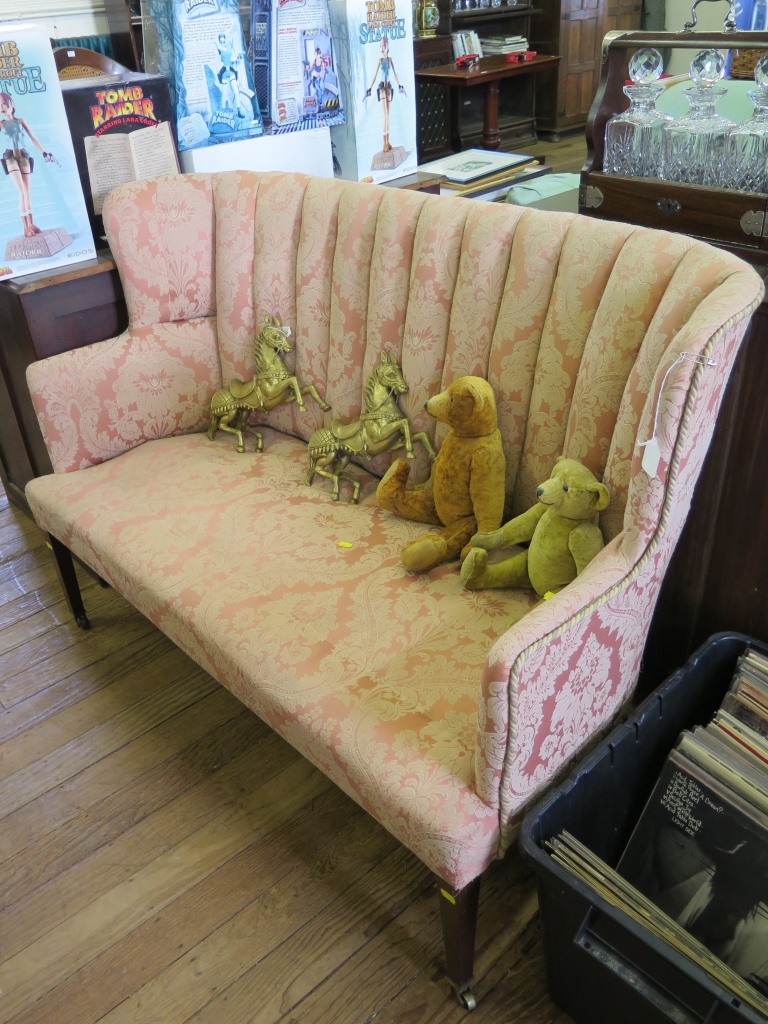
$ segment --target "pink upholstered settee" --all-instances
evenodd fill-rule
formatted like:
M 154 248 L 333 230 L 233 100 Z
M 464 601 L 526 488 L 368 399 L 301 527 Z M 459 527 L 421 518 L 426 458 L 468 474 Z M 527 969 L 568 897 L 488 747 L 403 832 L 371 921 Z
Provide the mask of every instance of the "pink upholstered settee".
M 71 550 L 414 852 L 439 877 L 449 978 L 469 1004 L 478 881 L 484 869 L 510 847 L 523 809 L 619 711 L 633 691 L 659 586 L 687 513 L 730 369 L 763 287 L 757 275 L 739 259 L 687 237 L 570 215 L 285 174 L 225 173 L 131 183 L 112 192 L 103 216 L 128 303 L 130 326 L 122 336 L 31 365 L 28 382 L 56 473 L 30 482 L 26 492 L 37 522 L 51 537 L 66 576 Z M 398 358 L 410 389 L 400 402 L 415 428 L 442 440 L 424 409 L 425 400 L 463 373 L 486 376 L 495 388 L 506 455 L 510 515 L 529 507 L 559 454 L 584 460 L 609 485 L 613 501 L 601 518 L 607 546 L 574 583 L 536 608 L 528 593 L 463 590 L 456 563 L 417 577 L 399 566 L 400 547 L 425 529 L 377 509 L 372 494 L 391 457 L 383 454 L 354 471 L 364 480 L 360 505 L 332 501 L 327 480 L 305 485 L 308 438 L 334 415 L 351 420 L 360 410 L 364 382 L 384 351 Z M 238 454 L 231 434 L 206 437 L 211 396 L 225 381 L 252 377 L 254 336 L 268 313 L 292 327 L 292 362 L 301 381 L 315 383 L 334 411 L 283 405 L 264 416 L 264 451 Z M 659 466 L 643 469 L 644 443 L 656 437 Z M 427 476 L 428 459 L 418 448 L 412 480 Z

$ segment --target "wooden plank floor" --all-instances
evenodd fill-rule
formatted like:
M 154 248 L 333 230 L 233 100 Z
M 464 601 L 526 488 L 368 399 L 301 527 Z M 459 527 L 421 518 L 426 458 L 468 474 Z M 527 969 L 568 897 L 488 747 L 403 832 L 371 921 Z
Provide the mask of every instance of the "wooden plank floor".
M 554 173 L 571 172 L 576 173 L 580 172 L 585 162 L 587 150 L 585 136 L 583 131 L 564 136 L 557 142 L 543 140 L 532 145 L 524 146 L 524 151 L 533 156 L 543 157 L 547 165 L 551 166 Z
M 435 889 L 428 871 L 361 810 L 179 651 L 117 595 L 80 573 L 92 631 L 75 627 L 61 596 L 43 538 L 31 520 L 8 503 L 0 490 L 0 1023 L 5 1024 L 321 1024 L 397 1024 L 450 1024 L 467 1019 L 443 977 Z M 475 1024 L 567 1024 L 546 993 L 534 881 L 516 852 L 490 870 L 483 886 L 478 944 Z

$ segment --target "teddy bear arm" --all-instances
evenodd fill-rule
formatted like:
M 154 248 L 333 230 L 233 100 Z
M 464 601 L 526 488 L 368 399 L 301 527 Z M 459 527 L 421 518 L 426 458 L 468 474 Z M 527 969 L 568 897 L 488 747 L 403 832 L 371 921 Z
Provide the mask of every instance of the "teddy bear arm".
M 470 486 L 470 496 L 474 515 L 477 522 L 477 533 L 487 534 L 496 531 L 501 525 L 504 511 L 505 495 L 505 466 L 503 454 L 484 450 L 476 453 L 471 465 Z
M 569 535 L 568 546 L 576 564 L 577 574 L 581 573 L 586 566 L 599 552 L 604 546 L 604 540 L 599 526 L 592 524 L 582 524 L 574 529 Z
M 503 535 L 503 546 L 507 547 L 531 541 L 538 525 L 547 510 L 546 506 L 538 502 L 523 513 L 515 517 L 502 526 L 501 531 Z
M 546 510 L 545 506 L 538 503 L 530 509 L 506 523 L 498 529 L 489 533 L 478 532 L 471 539 L 472 546 L 479 547 L 489 550 L 513 546 L 531 540 L 536 527 L 539 521 Z

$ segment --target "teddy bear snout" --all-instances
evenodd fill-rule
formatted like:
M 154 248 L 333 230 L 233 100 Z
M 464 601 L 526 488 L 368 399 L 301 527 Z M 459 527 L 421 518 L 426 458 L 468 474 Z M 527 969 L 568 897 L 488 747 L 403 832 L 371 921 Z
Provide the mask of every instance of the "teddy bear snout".
M 539 486 L 536 491 L 536 495 L 538 499 L 539 498 L 543 495 L 544 491 L 544 487 L 543 486 Z

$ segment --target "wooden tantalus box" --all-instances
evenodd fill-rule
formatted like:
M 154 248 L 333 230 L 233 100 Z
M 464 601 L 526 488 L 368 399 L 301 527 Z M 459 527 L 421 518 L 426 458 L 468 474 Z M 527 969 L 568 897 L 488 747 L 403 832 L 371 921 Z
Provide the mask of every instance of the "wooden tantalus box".
M 695 32 L 678 33 L 618 32 L 607 34 L 603 44 L 603 69 L 600 85 L 590 112 L 587 128 L 587 160 L 581 173 L 579 211 L 609 220 L 626 221 L 692 235 L 724 246 L 754 263 L 768 263 L 768 196 L 651 178 L 624 177 L 603 172 L 605 126 L 612 115 L 629 107 L 622 88 L 626 83 L 628 62 L 634 52 L 644 47 L 686 49 L 692 57 L 700 50 L 715 48 L 753 54 L 755 61 L 768 47 L 768 33 L 751 31 Z

